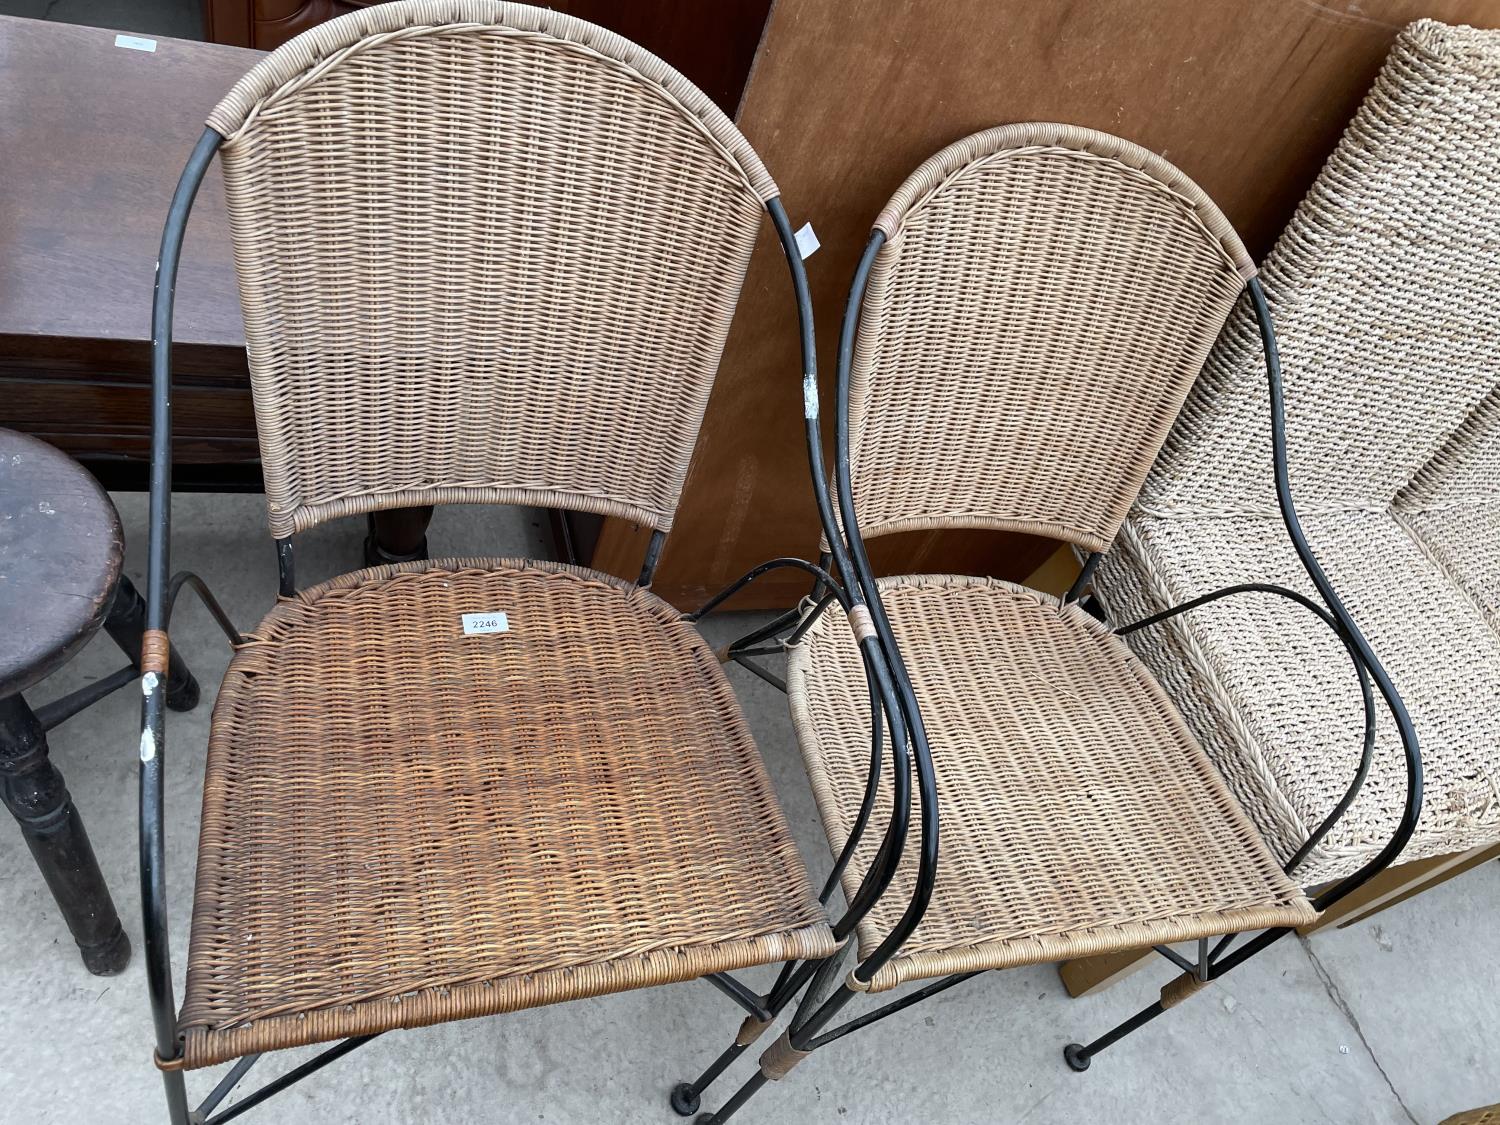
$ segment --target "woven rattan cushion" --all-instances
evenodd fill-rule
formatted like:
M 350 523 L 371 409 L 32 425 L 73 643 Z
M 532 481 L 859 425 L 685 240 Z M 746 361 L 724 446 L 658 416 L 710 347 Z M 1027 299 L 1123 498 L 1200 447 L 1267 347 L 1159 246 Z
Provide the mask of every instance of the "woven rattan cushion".
M 729 684 L 699 635 L 654 595 L 587 570 L 530 562 L 452 560 L 359 571 L 281 601 L 235 654 L 213 713 L 185 1001 L 178 1023 L 190 1068 L 255 1051 L 527 1007 L 832 950 L 832 939 Z M 464 635 L 461 613 L 507 613 L 508 632 Z
M 1472 596 L 1492 625 L 1500 632 L 1500 371 L 1496 372 L 1497 386 L 1397 498 L 1394 508 L 1399 518 L 1461 588 Z
M 1472 598 L 1493 628 L 1500 634 L 1500 496 L 1492 503 L 1459 506 L 1400 516 L 1411 533 L 1459 587 Z
M 941 850 L 935 896 L 916 933 L 871 982 L 877 991 L 909 979 L 1059 959 L 1270 925 L 1305 925 L 1315 914 L 1266 849 L 1161 689 L 1115 636 L 1076 606 L 1060 609 L 1057 600 L 1002 581 L 949 576 L 883 579 L 882 594 L 911 674 L 930 736 L 940 802 Z M 863 796 L 870 739 L 867 681 L 846 621 L 826 614 L 791 654 L 788 683 L 794 722 L 832 848 L 842 848 Z M 859 928 L 860 949 L 867 955 L 894 925 L 909 899 L 916 863 L 910 849 L 891 889 Z M 844 883 L 849 894 L 867 868 L 884 825 L 876 820 L 867 831 Z
M 1131 636 L 1130 645 L 1165 685 L 1277 855 L 1288 859 L 1342 797 L 1358 762 L 1364 716 L 1352 667 L 1337 639 L 1305 611 L 1273 595 L 1246 595 L 1220 601 Z M 1321 562 L 1405 700 L 1418 732 L 1426 779 L 1423 812 L 1404 858 L 1460 852 L 1500 836 L 1500 638 L 1419 543 L 1387 512 L 1350 512 L 1307 515 L 1302 522 Z M 1191 520 L 1132 518 L 1099 569 L 1098 579 L 1112 619 L 1121 623 L 1236 582 L 1271 582 L 1314 594 L 1278 517 Z M 1390 839 L 1405 799 L 1405 769 L 1395 726 L 1381 710 L 1374 765 L 1357 801 L 1296 874 L 1308 886 L 1353 872 Z
M 1262 267 L 1261 276 L 1276 322 L 1284 371 L 1290 472 L 1300 509 L 1385 508 L 1495 385 L 1500 288 L 1500 30 L 1479 30 L 1423 20 L 1402 31 L 1366 100 Z M 1165 513 L 1277 511 L 1269 463 L 1270 433 L 1262 347 L 1255 318 L 1243 303 L 1225 328 L 1142 490 L 1141 505 Z

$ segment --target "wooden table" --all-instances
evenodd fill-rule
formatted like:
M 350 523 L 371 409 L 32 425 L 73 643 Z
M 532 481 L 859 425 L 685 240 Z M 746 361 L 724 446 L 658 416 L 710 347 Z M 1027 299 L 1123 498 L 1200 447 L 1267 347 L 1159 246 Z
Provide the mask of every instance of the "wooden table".
M 0 418 L 81 458 L 114 486 L 141 486 L 149 453 L 149 320 L 156 255 L 170 193 L 211 107 L 261 55 L 245 49 L 159 38 L 154 53 L 115 46 L 114 31 L 0 16 L 0 148 L 6 164 L 0 194 Z M 221 183 L 213 169 L 195 207 L 182 260 L 175 316 L 174 458 L 185 466 L 184 482 L 258 483 L 257 451 L 237 295 Z
M 211 108 L 263 54 L 247 49 L 157 37 L 152 51 L 117 46 L 115 31 L 0 16 L 0 321 L 0 422 L 42 438 L 78 458 L 110 488 L 144 488 L 147 478 L 150 437 L 150 307 L 161 229 L 175 182 Z M 174 485 L 180 489 L 257 489 L 262 486 L 241 319 L 220 176 L 214 167 L 197 199 L 184 245 L 175 304 L 173 425 Z M 421 542 L 426 520 L 409 513 L 382 514 L 377 536 L 389 555 L 408 554 Z

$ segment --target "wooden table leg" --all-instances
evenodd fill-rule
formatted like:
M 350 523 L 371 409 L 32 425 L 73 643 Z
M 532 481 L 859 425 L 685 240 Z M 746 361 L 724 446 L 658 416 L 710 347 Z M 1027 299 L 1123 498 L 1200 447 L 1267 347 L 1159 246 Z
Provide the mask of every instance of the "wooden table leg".
M 121 573 L 104 627 L 116 645 L 139 670 L 146 609 L 144 600 L 127 576 Z M 177 711 L 189 711 L 195 707 L 200 697 L 199 685 L 174 647 L 169 653 L 169 670 L 166 699 L 168 707 Z
M 369 520 L 369 530 L 364 549 L 366 565 L 371 566 L 428 559 L 428 551 L 426 534 L 434 509 L 430 506 L 396 509 L 373 513 Z
M 77 944 L 87 969 L 98 976 L 120 973 L 130 960 L 130 945 L 103 878 L 83 824 L 63 780 L 49 760 L 46 736 L 34 713 L 19 694 L 0 700 L 0 795 L 18 823 L 27 844 Z
M 1136 949 L 1068 961 L 1059 964 L 1059 973 L 1070 995 L 1076 998 L 1101 992 L 1140 969 L 1156 955 L 1150 946 Z

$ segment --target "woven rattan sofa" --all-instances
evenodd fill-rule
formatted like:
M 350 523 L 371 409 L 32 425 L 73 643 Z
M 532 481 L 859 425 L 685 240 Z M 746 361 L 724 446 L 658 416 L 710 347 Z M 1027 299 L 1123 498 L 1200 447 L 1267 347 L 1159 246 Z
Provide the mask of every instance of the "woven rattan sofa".
M 1393 514 L 1436 562 L 1473 601 L 1492 626 L 1500 631 L 1500 386 L 1496 386 L 1444 446 L 1397 497 L 1392 507 Z
M 1464 852 L 1500 839 L 1500 327 L 1500 33 L 1421 21 L 1403 32 L 1369 96 L 1261 271 L 1283 353 L 1290 470 L 1309 540 L 1409 706 L 1420 737 L 1426 787 L 1421 819 L 1402 860 Z M 1128 638 L 1134 651 L 1167 688 L 1273 850 L 1285 862 L 1348 791 L 1360 759 L 1362 717 L 1356 682 L 1337 640 L 1274 598 L 1245 597 L 1215 603 Z M 1094 584 L 1112 621 L 1129 621 L 1233 582 L 1277 583 L 1312 592 L 1281 529 L 1272 480 L 1266 394 L 1255 320 L 1243 303 L 1226 326 Z M 1348 812 L 1299 865 L 1298 880 L 1315 886 L 1355 871 L 1389 839 L 1405 794 L 1402 756 L 1393 726 L 1380 722 L 1370 771 Z

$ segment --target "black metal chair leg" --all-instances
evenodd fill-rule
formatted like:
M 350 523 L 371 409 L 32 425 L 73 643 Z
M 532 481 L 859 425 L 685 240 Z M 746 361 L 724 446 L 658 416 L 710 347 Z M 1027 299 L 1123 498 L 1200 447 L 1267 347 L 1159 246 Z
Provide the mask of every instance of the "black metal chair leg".
M 691 1083 L 685 1082 L 678 1083 L 670 1092 L 670 1106 L 679 1116 L 688 1117 L 698 1113 L 702 1094 L 750 1045 L 735 1041 Z
M 189 1107 L 183 1071 L 178 1070 L 161 1072 L 167 1104 L 169 1125 L 199 1125 Z
M 126 575 L 121 574 L 104 628 L 116 644 L 133 664 L 139 667 L 146 610 L 144 599 Z M 167 687 L 167 706 L 179 712 L 192 710 L 199 702 L 200 690 L 198 683 L 174 648 L 169 654 L 169 671 Z
M 121 972 L 129 962 L 131 950 L 84 827 L 62 777 L 50 762 L 45 732 L 35 714 L 19 694 L 0 700 L 0 795 L 20 827 L 27 844 L 79 948 L 86 968 L 95 975 L 111 975 Z
M 1090 1067 L 1092 1057 L 1160 1015 L 1166 1010 L 1163 1003 L 1159 1000 L 1088 1045 L 1070 1043 L 1064 1049 L 1064 1056 L 1069 1068 L 1082 1073 Z
M 756 1071 L 717 1112 L 701 1114 L 695 1121 L 695 1125 L 723 1125 L 757 1093 L 764 1086 L 768 1083 L 769 1079 L 763 1071 Z

